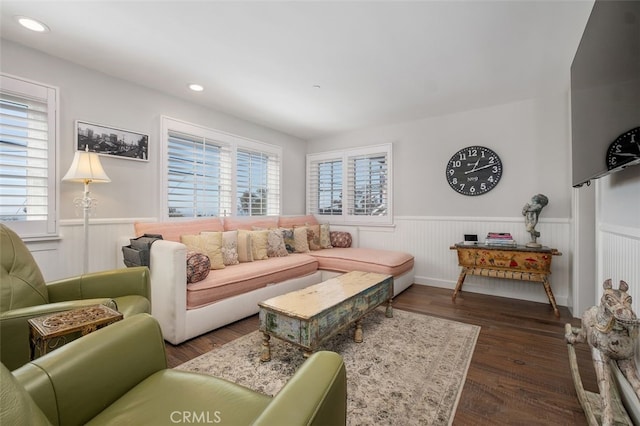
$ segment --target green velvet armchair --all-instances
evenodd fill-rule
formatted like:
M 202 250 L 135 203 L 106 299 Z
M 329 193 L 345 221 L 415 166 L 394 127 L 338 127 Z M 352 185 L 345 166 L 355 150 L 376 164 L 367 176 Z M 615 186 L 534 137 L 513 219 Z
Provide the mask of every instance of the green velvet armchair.
M 283 426 L 318 425 L 340 426 L 346 424 L 346 370 L 341 356 L 333 352 L 316 352 L 308 359 L 274 398 L 217 377 L 167 368 L 163 337 L 157 321 L 148 314 L 139 314 L 108 326 L 66 345 L 11 372 L 2 366 L 0 381 L 1 394 L 0 407 L 0 424 L 59 425 L 102 425 L 106 424 L 155 425 L 170 425 L 190 423 L 203 423 L 234 426 L 253 425 Z
M 41 272 L 32 255 L 20 238 L 7 226 L 0 224 L 0 359 L 5 366 L 11 370 L 26 364 L 30 359 L 28 319 L 47 314 L 98 304 L 105 304 L 121 312 L 125 318 L 134 314 L 150 312 L 150 277 L 147 267 L 129 268 L 93 273 L 49 283 L 45 283 Z

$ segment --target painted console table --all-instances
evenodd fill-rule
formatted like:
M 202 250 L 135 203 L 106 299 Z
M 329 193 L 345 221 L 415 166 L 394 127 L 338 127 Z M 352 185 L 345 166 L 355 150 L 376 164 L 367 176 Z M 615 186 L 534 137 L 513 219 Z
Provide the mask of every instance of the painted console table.
M 542 283 L 556 317 L 560 316 L 552 290 L 550 286 L 548 277 L 551 273 L 552 256 L 562 254 L 556 249 L 546 247 L 532 248 L 524 246 L 507 247 L 484 245 L 468 245 L 459 243 L 449 248 L 457 251 L 458 259 L 461 270 L 452 298 L 455 303 L 456 295 L 461 291 L 466 275 L 472 275 L 537 282 Z

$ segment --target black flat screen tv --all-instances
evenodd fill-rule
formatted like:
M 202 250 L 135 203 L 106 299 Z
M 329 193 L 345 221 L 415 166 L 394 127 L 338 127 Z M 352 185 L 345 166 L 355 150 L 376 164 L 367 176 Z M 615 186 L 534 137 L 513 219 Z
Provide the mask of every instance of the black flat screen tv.
M 620 1 L 596 0 L 589 18 L 571 67 L 571 120 L 572 142 L 572 186 L 577 187 L 603 176 L 634 164 L 640 164 L 640 134 L 629 136 L 629 132 L 640 126 L 640 1 Z M 611 164 L 607 164 L 607 153 L 614 140 L 627 133 L 625 149 L 630 150 L 630 144 L 637 144 L 638 154 L 628 153 Z

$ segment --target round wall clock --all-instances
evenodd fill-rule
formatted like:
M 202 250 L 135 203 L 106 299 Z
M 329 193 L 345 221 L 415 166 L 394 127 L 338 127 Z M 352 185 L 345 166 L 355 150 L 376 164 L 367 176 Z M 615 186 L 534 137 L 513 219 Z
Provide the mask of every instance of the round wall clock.
M 492 150 L 488 148 L 480 146 L 471 146 L 462 149 L 455 153 L 447 163 L 446 172 L 446 177 L 448 182 L 452 189 L 461 194 L 469 196 L 475 196 L 484 194 L 490 191 L 497 185 L 501 178 L 503 169 L 501 160 L 497 154 Z
M 640 158 L 640 127 L 637 127 L 621 134 L 615 141 L 611 143 L 607 151 L 607 156 L 606 158 L 608 170 L 612 170 L 613 169 Z

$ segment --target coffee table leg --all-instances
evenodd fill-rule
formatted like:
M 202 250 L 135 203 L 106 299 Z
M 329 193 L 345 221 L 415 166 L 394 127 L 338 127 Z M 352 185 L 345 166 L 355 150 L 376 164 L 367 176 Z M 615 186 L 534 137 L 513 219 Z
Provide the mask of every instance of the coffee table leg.
M 267 333 L 263 333 L 262 347 L 261 356 L 260 360 L 263 362 L 267 362 L 271 360 L 270 347 L 270 337 Z
M 359 343 L 363 342 L 363 334 L 361 322 L 361 318 L 355 322 L 355 325 L 354 342 Z
M 389 299 L 388 303 L 386 308 L 385 315 L 387 318 L 392 318 L 393 316 L 392 299 Z

